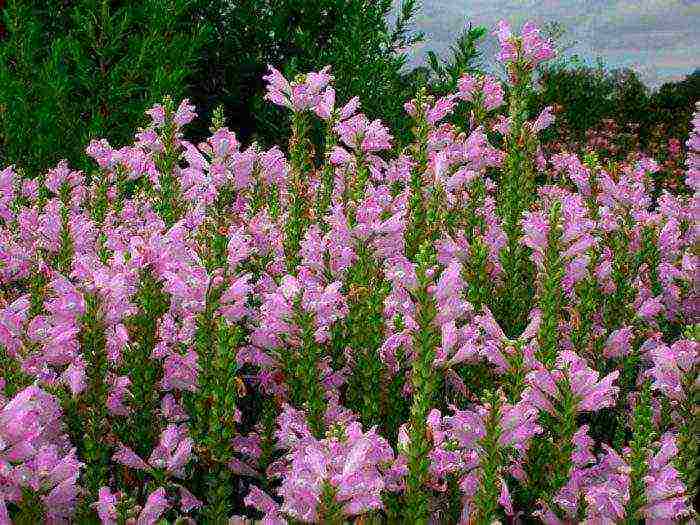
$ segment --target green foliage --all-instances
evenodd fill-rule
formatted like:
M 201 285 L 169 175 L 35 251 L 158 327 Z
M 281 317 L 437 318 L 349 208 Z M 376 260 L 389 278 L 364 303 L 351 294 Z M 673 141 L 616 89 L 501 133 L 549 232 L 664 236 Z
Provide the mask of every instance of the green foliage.
M 408 138 L 408 121 L 401 104 L 414 94 L 415 85 L 405 79 L 406 50 L 423 36 L 411 31 L 410 23 L 419 6 L 417 0 L 403 0 L 396 10 L 392 1 L 344 0 L 259 0 L 241 3 L 224 0 L 146 0 L 136 3 L 101 0 L 60 1 L 10 0 L 3 12 L 4 37 L 0 45 L 0 163 L 25 167 L 30 176 L 66 157 L 72 167 L 87 170 L 91 165 L 82 152 L 91 138 L 106 138 L 114 147 L 127 143 L 142 120 L 145 109 L 169 94 L 174 100 L 189 96 L 203 118 L 197 122 L 209 122 L 216 107 L 223 107 L 223 113 L 243 140 L 254 139 L 268 145 L 288 140 L 288 114 L 264 102 L 264 76 L 268 63 L 279 68 L 290 78 L 300 71 L 314 70 L 330 63 L 341 101 L 359 92 L 364 112 L 371 118 L 380 118 L 399 132 L 399 139 Z M 189 130 L 195 140 L 204 137 L 208 131 L 202 124 Z
M 559 105 L 563 109 L 557 116 L 557 131 L 563 126 L 573 134 L 573 138 L 577 140 L 583 140 L 587 130 L 592 129 L 604 119 L 612 115 L 615 103 L 614 98 L 615 86 L 603 63 L 599 61 L 595 66 L 586 65 L 579 57 L 573 57 L 570 62 L 559 61 L 543 70 L 540 79 L 541 89 L 535 102 L 538 108 L 550 105 Z
M 463 29 L 450 49 L 450 54 L 448 58 L 440 60 L 434 51 L 428 52 L 427 59 L 430 69 L 428 79 L 436 93 L 442 95 L 456 91 L 459 78 L 465 74 L 475 73 L 480 67 L 481 52 L 477 46 L 487 33 L 487 28 L 483 26 L 474 26 L 470 24 Z
M 508 113 L 511 124 L 511 130 L 506 138 L 505 143 L 507 153 L 497 203 L 499 211 L 503 219 L 503 229 L 507 236 L 507 247 L 501 254 L 501 260 L 506 277 L 506 282 L 500 304 L 496 314 L 506 333 L 511 336 L 521 333 L 526 325 L 525 313 L 534 293 L 531 285 L 533 272 L 526 248 L 519 242 L 522 232 L 521 222 L 523 212 L 528 209 L 535 199 L 535 178 L 536 170 L 533 159 L 538 139 L 526 130 L 525 123 L 528 117 L 527 99 L 533 95 L 531 74 L 521 74 L 519 82 L 513 85 L 508 95 Z
M 687 139 L 689 129 L 688 124 L 692 119 L 693 108 L 696 102 L 700 100 L 700 69 L 697 69 L 680 81 L 665 83 L 650 96 L 650 103 L 649 130 L 641 130 L 643 135 L 642 140 L 654 138 L 650 135 L 654 129 L 660 126 L 665 128 L 662 132 L 669 137 L 677 137 L 684 143 Z
M 539 333 L 539 359 L 545 366 L 552 367 L 554 364 L 559 351 L 559 338 L 557 332 L 560 320 L 564 297 L 562 290 L 562 283 L 565 273 L 564 263 L 560 253 L 560 243 L 563 233 L 559 222 L 562 214 L 561 204 L 557 202 L 551 206 L 549 213 L 549 231 L 547 237 L 547 246 L 544 256 L 544 263 L 543 282 L 540 300 L 542 307 L 542 321 Z
M 188 79 L 199 53 L 209 36 L 208 28 L 197 14 L 204 0 L 144 0 L 140 2 L 120 2 L 112 0 L 9 0 L 2 14 L 7 36 L 0 44 L 0 154 L 0 163 L 26 167 L 30 176 L 66 157 L 72 166 L 85 169 L 90 165 L 82 151 L 92 138 L 105 137 L 117 146 L 130 141 L 134 129 L 142 120 L 145 109 L 168 94 L 179 99 L 185 94 Z
M 611 120 L 621 132 L 631 133 L 633 139 L 644 149 L 649 148 L 659 135 L 677 138 L 683 142 L 687 140 L 690 122 L 695 102 L 700 100 L 700 69 L 694 72 L 681 81 L 664 83 L 657 91 L 652 91 L 642 82 L 637 73 L 629 69 L 609 70 L 600 58 L 591 66 L 580 57 L 574 56 L 550 63 L 541 72 L 540 81 L 542 88 L 531 101 L 533 113 L 549 105 L 559 106 L 556 124 L 546 133 L 545 138 L 581 142 L 586 139 L 587 132 L 599 128 L 607 120 Z M 617 141 L 624 135 L 619 134 Z
M 405 505 L 404 518 L 407 522 L 421 524 L 429 522 L 429 496 L 425 488 L 427 483 L 429 462 L 428 456 L 431 446 L 426 420 L 433 402 L 433 397 L 436 391 L 438 379 L 432 365 L 440 339 L 440 333 L 435 329 L 434 321 L 437 314 L 437 307 L 427 291 L 431 281 L 427 271 L 436 263 L 434 249 L 430 243 L 424 242 L 417 256 L 418 262 L 417 274 L 418 288 L 414 293 L 416 304 L 416 321 L 419 327 L 414 336 L 414 346 L 415 356 L 412 363 L 411 378 L 413 389 L 413 396 L 408 429 L 409 443 L 407 453 L 408 474 L 406 480 Z
M 417 0 L 402 0 L 392 25 L 387 21 L 395 3 L 390 0 L 257 0 L 246 2 L 214 1 L 215 7 L 206 14 L 215 31 L 215 38 L 204 50 L 196 84 L 192 89 L 192 98 L 205 121 L 209 119 L 209 114 L 217 104 L 224 104 L 228 121 L 236 123 L 236 130 L 243 139 L 251 138 L 266 144 L 285 141 L 288 133 L 288 113 L 263 102 L 264 84 L 262 78 L 269 64 L 279 68 L 288 79 L 303 71 L 316 70 L 329 63 L 335 76 L 338 100 L 346 100 L 356 94 L 360 95 L 364 113 L 373 118 L 380 118 L 393 127 L 404 127 L 406 122 L 402 104 L 412 94 L 410 85 L 404 82 L 402 71 L 406 62 L 405 49 L 422 38 L 422 34 L 409 34 L 410 22 L 418 8 Z

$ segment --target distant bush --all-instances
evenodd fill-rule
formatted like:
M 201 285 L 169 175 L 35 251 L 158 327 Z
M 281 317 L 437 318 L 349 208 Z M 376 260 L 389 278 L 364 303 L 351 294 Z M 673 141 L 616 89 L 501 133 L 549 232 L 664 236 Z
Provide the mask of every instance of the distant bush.
M 558 61 L 543 68 L 541 78 L 542 90 L 532 100 L 533 112 L 548 106 L 555 106 L 559 108 L 557 123 L 548 133 L 548 138 L 570 143 L 584 144 L 591 131 L 608 127 L 610 120 L 618 130 L 613 135 L 628 145 L 618 144 L 620 151 L 629 152 L 639 147 L 645 150 L 654 149 L 659 136 L 676 138 L 683 143 L 687 140 L 690 129 L 689 125 L 695 104 L 700 98 L 700 71 L 696 71 L 681 81 L 665 83 L 656 91 L 649 90 L 633 70 L 627 69 L 609 71 L 601 61 L 595 66 L 586 65 L 577 59 L 567 61 Z

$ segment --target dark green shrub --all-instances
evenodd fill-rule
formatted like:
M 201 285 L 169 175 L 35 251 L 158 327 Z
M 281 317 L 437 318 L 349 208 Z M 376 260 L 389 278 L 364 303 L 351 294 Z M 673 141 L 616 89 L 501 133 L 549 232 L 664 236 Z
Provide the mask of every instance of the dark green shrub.
M 209 33 L 201 18 L 203 0 L 143 0 L 136 2 L 109 0 L 9 0 L 2 13 L 6 33 L 0 48 L 0 164 L 15 164 L 31 173 L 67 158 L 73 166 L 84 168 L 90 165 L 83 154 L 84 146 L 94 137 L 106 137 L 116 145 L 126 143 L 141 120 L 145 109 L 168 94 L 178 98 L 186 95 L 187 83 Z
M 420 34 L 409 35 L 409 25 L 417 9 L 416 0 L 404 0 L 396 13 L 392 13 L 393 0 L 254 0 L 240 3 L 217 0 L 218 8 L 209 10 L 207 17 L 215 31 L 215 38 L 204 50 L 191 95 L 202 117 L 201 122 L 207 122 L 214 108 L 223 104 L 227 120 L 243 139 L 256 139 L 267 144 L 284 141 L 288 128 L 288 114 L 263 102 L 264 88 L 263 76 L 269 63 L 278 68 L 289 78 L 302 71 L 317 70 L 328 64 L 336 80 L 338 100 L 345 100 L 356 94 L 360 96 L 364 113 L 373 118 L 380 118 L 395 128 L 405 128 L 406 119 L 402 104 L 412 93 L 412 84 L 404 80 L 405 49 L 420 39 Z M 203 127 L 195 132 L 205 136 L 207 130 Z M 395 22 L 389 23 L 390 14 Z

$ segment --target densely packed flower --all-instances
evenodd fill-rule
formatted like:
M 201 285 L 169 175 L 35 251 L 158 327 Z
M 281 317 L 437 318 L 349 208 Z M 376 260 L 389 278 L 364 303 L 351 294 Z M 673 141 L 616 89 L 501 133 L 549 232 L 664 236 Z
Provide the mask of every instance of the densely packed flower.
M 150 123 L 135 133 L 134 142 L 115 149 L 105 140 L 93 140 L 85 149 L 96 165 L 90 174 L 71 170 L 66 161 L 33 178 L 12 166 L 0 170 L 0 523 L 156 523 L 494 523 L 502 520 L 553 523 L 669 523 L 695 520 L 692 502 L 698 488 L 697 394 L 699 383 L 698 221 L 700 111 L 686 146 L 686 185 L 671 193 L 658 184 L 661 166 L 643 153 L 603 164 L 593 155 L 564 150 L 550 156 L 541 134 L 556 119 L 552 107 L 531 116 L 524 99 L 533 91 L 533 68 L 553 56 L 553 47 L 530 22 L 516 35 L 504 21 L 496 29 L 508 85 L 491 76 L 463 75 L 454 92 L 436 98 L 423 90 L 405 104 L 415 139 L 403 144 L 383 122 L 361 113 L 359 99 L 337 102 L 330 66 L 289 80 L 273 66 L 265 77 L 268 101 L 293 113 L 289 148 L 246 146 L 220 121 L 209 138 L 197 144 L 185 139 L 184 127 L 196 117 L 193 105 L 166 100 L 147 111 Z M 684 155 L 680 142 L 673 145 L 676 158 Z

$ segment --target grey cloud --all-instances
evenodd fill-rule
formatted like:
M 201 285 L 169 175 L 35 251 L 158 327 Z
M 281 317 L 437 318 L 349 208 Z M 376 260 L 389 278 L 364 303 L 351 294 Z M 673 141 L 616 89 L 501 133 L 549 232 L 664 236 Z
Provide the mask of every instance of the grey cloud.
M 538 23 L 559 21 L 567 28 L 567 38 L 579 42 L 571 51 L 593 59 L 600 55 L 609 67 L 634 67 L 648 84 L 657 86 L 665 81 L 679 78 L 700 66 L 700 0 L 538 0 L 423 0 L 423 11 L 416 21 L 416 28 L 426 33 L 427 43 L 414 51 L 414 64 L 429 50 L 444 54 L 467 21 L 492 27 L 503 17 L 517 27 L 530 18 Z M 486 47 L 493 51 L 494 45 L 492 40 Z

